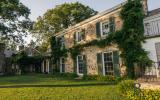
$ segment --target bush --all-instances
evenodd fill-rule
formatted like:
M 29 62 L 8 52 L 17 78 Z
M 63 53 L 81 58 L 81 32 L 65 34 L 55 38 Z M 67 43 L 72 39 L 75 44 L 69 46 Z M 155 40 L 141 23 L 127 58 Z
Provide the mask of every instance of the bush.
M 134 90 L 134 81 L 132 80 L 125 80 L 121 82 L 120 82 L 118 86 L 121 93 L 125 94 L 129 91 Z
M 65 78 L 69 78 L 72 79 L 77 77 L 79 76 L 75 73 L 55 73 L 54 75 L 57 77 Z
M 122 80 L 123 79 L 119 77 L 109 76 L 95 75 L 84 75 L 83 78 L 85 80 L 94 80 L 101 81 L 114 82 L 118 82 Z
M 118 84 L 120 92 L 130 100 L 159 100 L 160 98 L 160 90 L 146 90 L 144 89 L 139 91 L 139 93 L 135 93 L 134 86 L 134 81 L 132 80 L 124 80 L 126 81 L 122 81 L 119 85 Z

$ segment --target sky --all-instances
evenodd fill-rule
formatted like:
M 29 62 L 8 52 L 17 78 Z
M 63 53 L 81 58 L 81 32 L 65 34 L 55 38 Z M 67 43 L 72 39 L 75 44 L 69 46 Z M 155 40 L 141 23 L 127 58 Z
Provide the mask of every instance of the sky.
M 36 20 L 38 16 L 42 16 L 47 10 L 48 9 L 54 8 L 57 5 L 64 4 L 62 3 L 69 2 L 75 2 L 77 1 L 92 8 L 97 11 L 100 12 L 104 11 L 108 9 L 117 5 L 118 4 L 122 3 L 122 2 L 126 0 L 20 0 L 23 4 L 27 6 L 31 11 L 30 19 L 34 21 Z M 159 0 L 148 0 L 148 4 L 149 10 L 154 10 L 152 9 L 160 8 L 160 2 L 158 3 Z

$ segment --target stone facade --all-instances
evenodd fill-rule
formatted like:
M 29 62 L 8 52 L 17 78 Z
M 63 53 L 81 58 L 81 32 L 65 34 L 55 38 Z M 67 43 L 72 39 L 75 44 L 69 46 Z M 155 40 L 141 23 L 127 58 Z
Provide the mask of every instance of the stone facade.
M 72 48 L 75 44 L 75 40 L 77 41 L 76 44 L 84 44 L 93 40 L 97 40 L 102 39 L 108 34 L 103 35 L 104 31 L 109 34 L 111 30 L 110 23 L 110 18 L 114 18 L 114 31 L 119 30 L 121 29 L 123 22 L 120 17 L 120 12 L 122 8 L 122 7 L 126 2 L 123 3 L 118 5 L 110 9 L 96 15 L 86 20 L 79 23 L 74 26 L 70 27 L 62 32 L 59 33 L 55 36 L 58 38 L 62 38 L 63 36 L 65 48 L 70 49 L 68 48 Z M 103 47 L 105 48 L 101 48 L 97 46 L 95 46 L 85 47 L 83 51 L 82 51 L 80 55 L 85 55 L 86 71 L 87 71 L 86 74 L 91 75 L 97 75 L 99 74 L 104 75 L 108 75 L 123 76 L 125 73 L 125 67 L 123 61 L 120 57 L 120 52 L 115 43 L 114 45 Z M 82 62 L 81 64 L 81 62 L 82 58 L 84 61 L 84 57 L 79 56 L 78 55 L 76 59 L 72 59 L 70 53 L 66 59 L 65 57 L 65 62 L 62 63 L 60 60 L 60 66 L 59 64 L 60 69 L 64 69 L 66 73 L 72 73 L 74 72 L 80 75 L 82 75 L 86 72 L 82 71 L 84 67 Z M 147 7 L 146 2 L 148 0 L 144 0 L 143 4 L 145 4 L 144 8 L 145 12 L 147 11 Z M 84 36 L 82 36 L 83 38 L 79 40 L 77 38 L 79 39 L 79 34 L 82 32 Z M 78 34 L 78 35 L 74 35 L 77 34 Z M 97 56 L 100 55 L 99 57 Z M 65 64 L 65 68 L 64 66 Z

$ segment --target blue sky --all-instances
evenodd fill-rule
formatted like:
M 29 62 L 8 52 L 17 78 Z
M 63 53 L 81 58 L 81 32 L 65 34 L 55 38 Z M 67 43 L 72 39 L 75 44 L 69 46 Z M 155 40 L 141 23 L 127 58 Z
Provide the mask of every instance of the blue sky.
M 126 0 L 19 0 L 30 9 L 31 9 L 31 14 L 30 16 L 31 20 L 37 20 L 35 19 L 39 16 L 42 16 L 47 10 L 48 9 L 54 8 L 57 5 L 67 2 L 74 2 L 78 1 L 83 4 L 89 6 L 95 10 L 101 12 L 110 8 L 118 4 L 123 2 L 124 1 Z M 160 8 L 160 2 L 158 3 L 156 2 L 160 0 L 148 0 L 148 4 L 149 10 L 154 10 L 152 9 Z

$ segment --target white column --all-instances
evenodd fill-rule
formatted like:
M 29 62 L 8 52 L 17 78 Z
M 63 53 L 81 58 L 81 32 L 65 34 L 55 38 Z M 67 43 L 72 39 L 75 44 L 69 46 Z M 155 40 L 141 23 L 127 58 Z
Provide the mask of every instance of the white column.
M 47 59 L 48 69 L 48 74 L 49 72 L 49 66 L 50 68 L 49 63 L 49 59 Z
M 44 61 L 42 61 L 42 69 L 41 70 L 43 74 L 44 72 Z

